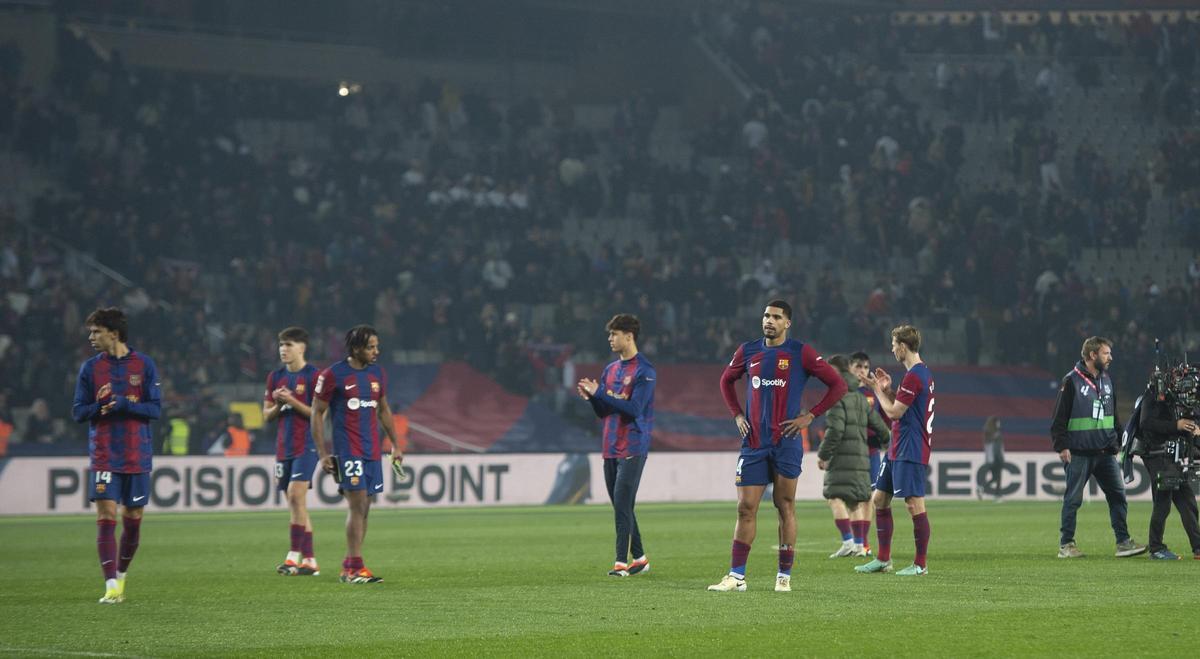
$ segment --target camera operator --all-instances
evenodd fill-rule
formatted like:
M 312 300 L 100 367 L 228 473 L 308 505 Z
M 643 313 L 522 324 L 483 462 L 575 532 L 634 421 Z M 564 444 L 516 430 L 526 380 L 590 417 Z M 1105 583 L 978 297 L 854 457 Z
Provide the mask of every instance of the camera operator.
M 1152 488 L 1153 508 L 1149 530 L 1150 559 L 1175 560 L 1181 558 L 1169 550 L 1163 541 L 1164 527 L 1173 502 L 1181 517 L 1195 559 L 1200 560 L 1200 527 L 1196 497 L 1187 473 L 1178 456 L 1190 461 L 1196 438 L 1200 436 L 1200 423 L 1196 419 L 1200 410 L 1200 369 L 1185 364 L 1164 377 L 1152 379 L 1150 389 L 1143 401 L 1140 416 L 1140 435 L 1143 445 L 1136 451 L 1149 473 Z

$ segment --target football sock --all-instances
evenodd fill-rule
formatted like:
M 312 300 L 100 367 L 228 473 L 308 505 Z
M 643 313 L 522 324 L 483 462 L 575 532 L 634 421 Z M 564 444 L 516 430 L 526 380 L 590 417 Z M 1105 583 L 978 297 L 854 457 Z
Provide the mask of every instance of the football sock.
M 851 522 L 853 540 L 856 545 L 863 545 L 867 542 L 870 525 L 870 522 L 866 520 L 856 520 Z
M 926 567 L 926 558 L 930 535 L 930 524 L 926 513 L 923 512 L 913 517 L 914 532 L 914 537 L 916 549 L 914 563 L 922 568 Z
M 781 575 L 788 575 L 789 577 L 794 561 L 794 549 L 789 546 L 781 546 L 779 551 L 778 572 Z
M 364 566 L 364 562 L 362 556 L 348 556 L 344 565 L 348 569 L 356 571 L 362 569 Z
M 297 553 L 301 551 L 305 529 L 304 525 L 292 524 L 290 526 L 290 552 L 294 552 Z
M 136 518 L 125 516 L 123 519 L 123 529 L 120 540 L 120 544 L 119 563 L 117 567 L 119 572 L 127 572 L 129 566 L 135 555 L 140 543 L 140 532 L 141 518 Z
M 892 512 L 890 508 L 881 508 L 876 511 L 877 540 L 878 544 L 877 553 L 878 560 L 885 562 L 890 561 L 890 555 L 891 543 L 893 532 L 893 523 Z
M 301 550 L 302 556 L 306 559 L 314 558 L 313 543 L 313 535 L 312 531 L 305 531 L 301 545 Z
M 113 579 L 115 588 L 115 582 L 117 570 L 117 550 L 115 536 L 116 520 L 97 520 L 98 531 L 97 540 L 97 546 L 100 564 L 103 573 L 106 580 Z
M 844 542 L 851 539 L 852 535 L 851 528 L 851 521 L 847 518 L 838 518 L 834 520 L 836 526 L 841 534 L 842 540 Z
M 118 583 L 116 578 L 107 578 L 105 584 L 106 590 L 114 590 L 118 588 Z
M 748 555 L 751 549 L 751 545 L 734 540 L 732 546 L 731 566 L 730 573 L 740 578 L 744 578 Z

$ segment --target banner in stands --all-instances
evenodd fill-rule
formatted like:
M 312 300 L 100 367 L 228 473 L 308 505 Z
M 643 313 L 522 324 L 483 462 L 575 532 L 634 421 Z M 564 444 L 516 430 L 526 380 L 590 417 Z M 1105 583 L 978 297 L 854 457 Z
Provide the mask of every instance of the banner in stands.
M 385 492 L 376 505 L 399 508 L 462 506 L 608 503 L 601 456 L 597 454 L 547 454 L 413 455 L 405 461 L 408 480 L 403 483 L 387 470 Z M 275 486 L 274 462 L 268 457 L 161 457 L 156 459 L 149 507 L 167 511 L 286 510 L 286 502 Z M 85 458 L 14 458 L 0 462 L 0 514 L 63 514 L 89 512 L 87 480 L 90 476 Z M 652 453 L 647 463 L 638 496 L 640 502 L 735 501 L 733 480 L 736 452 L 702 453 Z M 1010 453 L 1003 465 L 999 493 L 1004 499 L 1060 499 L 1066 477 L 1055 453 Z M 990 486 L 976 490 L 986 479 L 982 455 L 950 452 L 935 455 L 930 468 L 928 496 L 932 499 L 992 498 L 997 492 Z M 815 455 L 807 455 L 796 498 L 803 500 L 821 499 L 822 472 L 817 469 Z M 332 479 L 321 472 L 308 502 L 315 509 L 340 507 L 340 499 Z M 1126 489 L 1130 499 L 1149 499 L 1148 479 L 1139 462 L 1137 476 Z M 1093 480 L 1086 496 L 1101 496 Z

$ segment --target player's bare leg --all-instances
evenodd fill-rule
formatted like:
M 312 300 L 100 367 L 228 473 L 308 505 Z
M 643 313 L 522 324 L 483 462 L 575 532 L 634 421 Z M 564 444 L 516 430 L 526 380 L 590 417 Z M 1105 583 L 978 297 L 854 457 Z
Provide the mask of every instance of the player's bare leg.
M 360 490 L 345 491 L 345 496 L 349 507 L 346 524 L 347 552 L 349 556 L 361 556 L 363 542 L 365 538 L 370 501 L 366 491 Z
M 707 587 L 712 591 L 744 591 L 746 587 L 744 577 L 747 557 L 756 535 L 756 524 L 759 505 L 766 487 L 765 485 L 748 485 L 737 487 L 738 496 L 737 517 L 733 543 L 730 572 L 718 583 Z
M 794 561 L 794 547 L 797 535 L 797 527 L 795 511 L 795 492 L 799 478 L 787 478 L 776 474 L 773 491 L 773 502 L 778 512 L 780 542 L 779 549 L 778 570 L 775 587 L 776 592 L 790 592 L 790 574 Z

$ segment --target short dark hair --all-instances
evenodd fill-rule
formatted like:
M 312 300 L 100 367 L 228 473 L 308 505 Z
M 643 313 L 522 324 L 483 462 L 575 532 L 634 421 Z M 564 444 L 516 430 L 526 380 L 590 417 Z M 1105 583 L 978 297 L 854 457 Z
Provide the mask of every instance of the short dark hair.
M 377 337 L 378 333 L 371 325 L 361 324 L 353 327 L 348 331 L 345 337 L 345 346 L 348 354 L 353 357 L 355 350 L 364 349 L 368 346 L 370 338 L 373 336 Z
M 830 357 L 826 360 L 828 364 L 832 366 L 840 372 L 847 373 L 849 372 L 850 360 L 845 356 L 841 354 L 837 354 Z
M 902 325 L 895 328 L 891 331 L 891 336 L 895 341 L 908 347 L 908 349 L 914 352 L 919 352 L 922 341 L 919 330 L 915 326 L 909 325 Z
M 128 321 L 126 315 L 120 308 L 114 307 L 96 309 L 90 314 L 85 321 L 85 326 L 97 326 L 108 330 L 117 332 L 119 340 L 123 343 L 126 343 L 128 339 Z
M 869 364 L 871 360 L 868 354 L 863 351 L 856 351 L 849 356 L 850 364 L 859 363 L 864 363 Z
M 286 328 L 278 333 L 278 339 L 280 342 L 287 341 L 309 344 L 309 333 L 304 328 L 297 326 L 291 326 Z
M 792 319 L 792 307 L 785 301 L 781 299 L 773 299 L 767 303 L 766 307 L 774 307 L 782 309 L 785 317 L 790 320 Z
M 610 332 L 615 331 L 619 331 L 631 333 L 636 342 L 640 331 L 640 321 L 635 315 L 629 314 L 617 314 L 612 317 L 606 325 L 606 330 Z

